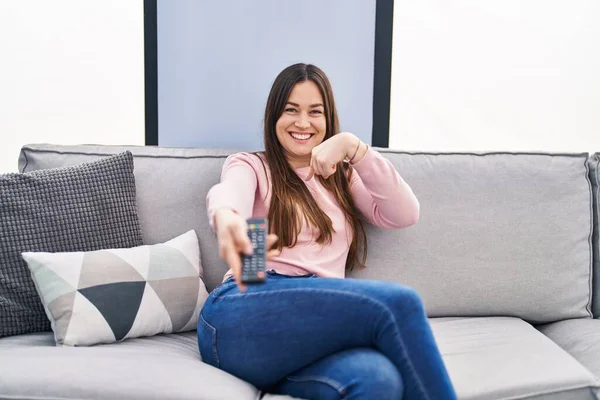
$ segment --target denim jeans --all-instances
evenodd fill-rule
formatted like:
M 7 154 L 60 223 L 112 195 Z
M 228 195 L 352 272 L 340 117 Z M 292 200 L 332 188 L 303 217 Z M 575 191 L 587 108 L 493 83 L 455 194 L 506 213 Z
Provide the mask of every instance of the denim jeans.
M 205 303 L 198 322 L 198 345 L 203 361 L 253 384 L 264 391 L 309 399 L 421 399 L 436 400 L 457 399 L 430 328 L 420 297 L 413 289 L 390 282 L 356 279 L 318 278 L 313 275 L 290 277 L 269 271 L 265 284 L 249 285 L 246 292 L 240 293 L 232 277 L 212 291 Z

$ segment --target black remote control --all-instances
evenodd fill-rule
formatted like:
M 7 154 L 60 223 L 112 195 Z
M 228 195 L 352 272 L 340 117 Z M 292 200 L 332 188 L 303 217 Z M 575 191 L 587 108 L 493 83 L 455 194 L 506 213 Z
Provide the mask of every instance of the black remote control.
M 248 235 L 254 249 L 253 256 L 242 255 L 242 282 L 250 284 L 255 283 L 263 283 L 266 278 L 265 272 L 267 247 L 268 221 L 264 218 L 252 218 L 247 220 L 248 230 Z

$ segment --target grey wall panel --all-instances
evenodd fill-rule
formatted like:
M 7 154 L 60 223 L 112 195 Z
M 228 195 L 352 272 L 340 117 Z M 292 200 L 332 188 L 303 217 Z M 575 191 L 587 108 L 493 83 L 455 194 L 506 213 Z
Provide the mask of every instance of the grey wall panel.
M 267 95 L 274 78 L 284 67 L 297 62 L 315 63 L 325 71 L 332 82 L 340 116 L 342 130 L 351 131 L 367 143 L 371 143 L 372 130 L 375 15 L 376 0 L 305 0 L 301 2 L 285 0 L 229 0 L 209 1 L 187 0 L 159 0 L 157 6 L 158 98 L 159 141 L 160 146 L 262 148 L 262 120 Z

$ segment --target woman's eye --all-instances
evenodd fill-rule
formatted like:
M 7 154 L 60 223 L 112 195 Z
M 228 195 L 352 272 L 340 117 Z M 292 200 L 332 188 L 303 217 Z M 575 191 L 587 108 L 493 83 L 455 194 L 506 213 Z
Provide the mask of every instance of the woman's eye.
M 314 114 L 322 114 L 322 111 L 320 110 L 312 110 L 311 113 Z
M 287 108 L 286 107 L 285 112 L 294 112 L 297 111 L 293 108 Z

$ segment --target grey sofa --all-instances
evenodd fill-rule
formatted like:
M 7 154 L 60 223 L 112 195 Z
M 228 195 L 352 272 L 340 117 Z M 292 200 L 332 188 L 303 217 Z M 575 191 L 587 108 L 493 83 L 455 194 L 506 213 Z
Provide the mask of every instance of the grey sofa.
M 598 156 L 585 154 L 520 154 L 504 153 L 454 154 L 410 153 L 379 149 L 389 159 L 414 190 L 422 205 L 419 223 L 402 231 L 384 231 L 368 226 L 369 250 L 367 269 L 349 274 L 353 278 L 390 280 L 415 287 L 423 297 L 439 345 L 460 399 L 591 399 L 600 398 L 600 322 L 593 317 L 600 315 L 599 278 L 593 273 L 600 268 L 598 234 Z M 258 399 L 263 395 L 252 385 L 202 363 L 197 350 L 195 332 L 127 340 L 121 343 L 83 348 L 56 348 L 51 333 L 30 334 L 0 339 L 0 399 Z M 219 283 L 226 268 L 218 258 L 215 238 L 208 225 L 204 199 L 209 188 L 217 182 L 228 150 L 114 146 L 59 146 L 39 144 L 24 146 L 19 157 L 20 172 L 82 163 L 129 149 L 134 155 L 139 213 L 146 245 L 161 242 L 194 228 L 200 241 L 201 258 L 209 291 Z

